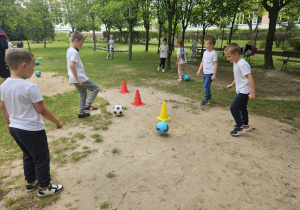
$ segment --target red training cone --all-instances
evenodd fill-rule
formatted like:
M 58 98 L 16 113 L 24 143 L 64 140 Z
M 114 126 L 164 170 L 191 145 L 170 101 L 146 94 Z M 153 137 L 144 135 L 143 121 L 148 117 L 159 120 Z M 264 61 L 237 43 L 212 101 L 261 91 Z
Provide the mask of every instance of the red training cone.
M 130 91 L 127 90 L 127 88 L 125 80 L 123 80 L 122 89 L 121 91 L 118 91 L 123 94 L 125 93 L 129 93 Z
M 140 106 L 145 105 L 141 100 L 139 92 L 139 90 L 136 90 L 135 101 L 132 103 L 131 104 L 135 106 Z

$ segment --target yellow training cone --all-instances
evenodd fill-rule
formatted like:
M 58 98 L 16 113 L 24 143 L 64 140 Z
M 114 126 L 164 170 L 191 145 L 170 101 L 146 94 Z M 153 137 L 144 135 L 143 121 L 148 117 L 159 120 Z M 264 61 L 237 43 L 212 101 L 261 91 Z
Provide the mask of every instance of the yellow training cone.
M 166 102 L 164 100 L 163 102 L 160 116 L 156 118 L 162 121 L 166 121 L 172 119 L 168 117 L 167 114 Z

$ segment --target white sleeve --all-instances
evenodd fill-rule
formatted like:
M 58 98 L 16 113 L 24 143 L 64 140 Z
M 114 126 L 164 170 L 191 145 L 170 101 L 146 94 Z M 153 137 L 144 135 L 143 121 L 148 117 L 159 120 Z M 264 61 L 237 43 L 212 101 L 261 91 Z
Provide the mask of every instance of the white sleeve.
M 214 51 L 213 57 L 213 61 L 218 61 L 218 54 L 215 52 Z
M 244 76 L 245 76 L 251 73 L 251 69 L 249 64 L 247 63 L 245 63 L 241 65 L 240 68 L 243 75 Z
M 74 62 L 78 63 L 79 59 L 79 55 L 77 51 L 71 51 L 70 56 L 70 61 L 74 61 Z
M 32 85 L 28 90 L 28 95 L 32 103 L 36 103 L 42 101 L 43 101 L 43 99 L 42 95 L 41 95 L 37 85 Z

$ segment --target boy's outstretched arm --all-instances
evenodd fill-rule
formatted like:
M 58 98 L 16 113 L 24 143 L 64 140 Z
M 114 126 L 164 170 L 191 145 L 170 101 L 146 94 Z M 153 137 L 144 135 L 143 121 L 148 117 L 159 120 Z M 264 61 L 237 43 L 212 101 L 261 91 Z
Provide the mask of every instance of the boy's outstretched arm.
M 62 121 L 61 123 L 58 119 L 59 118 L 56 118 L 52 112 L 48 109 L 44 103 L 44 101 L 39 101 L 41 102 L 34 103 L 34 106 L 38 113 L 39 113 L 44 117 L 55 124 L 57 127 L 57 129 L 59 129 L 63 127 Z
M 82 85 L 82 81 L 80 80 L 79 80 L 75 66 L 75 62 L 73 61 L 71 61 L 70 64 L 70 68 L 75 78 L 78 83 L 79 87 L 80 86 Z
M 203 68 L 203 61 L 202 61 L 199 67 L 199 69 L 197 73 L 197 76 L 199 76 L 202 68 Z
M 229 89 L 235 86 L 235 80 L 233 80 L 233 82 L 229 85 L 227 85 L 227 89 Z
M 9 115 L 8 115 L 4 101 L 1 101 L 0 104 L 1 112 L 7 127 L 8 130 L 9 128 L 10 121 L 9 119 Z
M 249 83 L 250 89 L 249 99 L 255 99 L 255 89 L 254 80 L 251 73 L 244 76 L 248 77 L 247 78 Z
M 214 72 L 211 78 L 213 80 L 215 80 L 217 72 L 218 64 L 218 62 L 216 61 L 214 61 Z

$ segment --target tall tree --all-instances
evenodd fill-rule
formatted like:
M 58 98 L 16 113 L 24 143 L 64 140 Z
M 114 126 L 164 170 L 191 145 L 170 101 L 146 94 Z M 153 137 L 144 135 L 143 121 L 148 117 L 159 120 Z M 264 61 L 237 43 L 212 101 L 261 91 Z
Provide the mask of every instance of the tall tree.
M 270 22 L 269 23 L 269 27 L 266 42 L 264 58 L 264 63 L 263 68 L 268 69 L 273 69 L 275 68 L 273 63 L 272 50 L 274 38 L 276 30 L 276 23 L 278 16 L 279 11 L 283 8 L 288 4 L 294 0 L 274 0 L 270 2 L 271 1 L 266 0 L 262 0 L 261 3 L 266 10 L 267 10 L 269 14 L 269 18 Z
M 14 28 L 18 23 L 18 18 L 21 10 L 20 9 L 20 4 L 15 0 L 4 0 L 0 1 L 0 26 L 7 34 L 7 27 Z
M 173 37 L 173 41 L 171 38 L 172 36 L 171 31 L 172 33 L 173 23 L 174 15 L 176 14 L 176 10 L 177 1 L 179 0 L 163 0 L 164 2 L 167 13 L 168 19 L 168 45 L 171 50 L 170 54 L 167 58 L 167 63 L 166 68 L 167 70 L 171 70 L 171 57 L 173 48 L 172 47 L 172 43 L 174 43 L 174 34 Z
M 139 9 L 139 0 L 121 0 L 123 1 L 119 1 L 119 8 L 122 13 L 128 24 L 129 34 L 129 47 L 128 60 L 131 61 L 132 59 L 132 49 L 133 35 L 132 30 L 133 32 L 133 27 L 136 25 L 138 17 Z
M 158 24 L 159 24 L 159 35 L 158 42 L 159 40 L 158 47 L 158 52 L 156 53 L 160 53 L 159 48 L 161 44 L 161 40 L 162 34 L 161 36 L 163 25 L 165 24 L 167 17 L 166 8 L 166 4 L 163 3 L 163 0 L 159 0 L 155 1 L 156 5 L 155 5 L 157 9 L 156 11 Z
M 146 30 L 146 45 L 145 49 L 146 53 L 148 51 L 149 39 L 149 35 L 150 25 L 152 17 L 153 12 L 152 1 L 153 0 L 142 0 L 141 3 L 142 13 L 143 23 Z
M 190 23 L 190 19 L 192 14 L 193 9 L 197 2 L 194 0 L 180 0 L 181 2 L 181 7 L 180 14 L 182 26 L 182 39 L 184 44 L 185 34 L 186 29 Z
M 198 24 L 202 25 L 203 30 L 202 31 L 202 41 L 201 39 L 202 44 L 202 48 L 201 53 L 202 51 L 201 57 L 203 54 L 203 50 L 205 42 L 206 29 L 211 25 L 213 25 L 217 23 L 219 19 L 214 17 L 219 17 L 223 15 L 223 2 L 219 0 L 205 1 L 207 0 L 199 0 L 197 4 L 193 9 L 193 13 L 196 14 L 192 16 L 191 21 L 194 25 Z
M 109 40 L 110 36 L 110 32 L 115 20 L 116 20 L 116 16 L 118 16 L 119 12 L 117 11 L 116 2 L 114 1 L 110 1 L 110 2 L 106 0 L 98 0 L 97 4 L 93 6 L 92 5 L 92 9 L 101 20 L 104 24 L 107 32 L 107 41 Z M 108 48 L 109 50 L 109 46 L 108 44 Z

